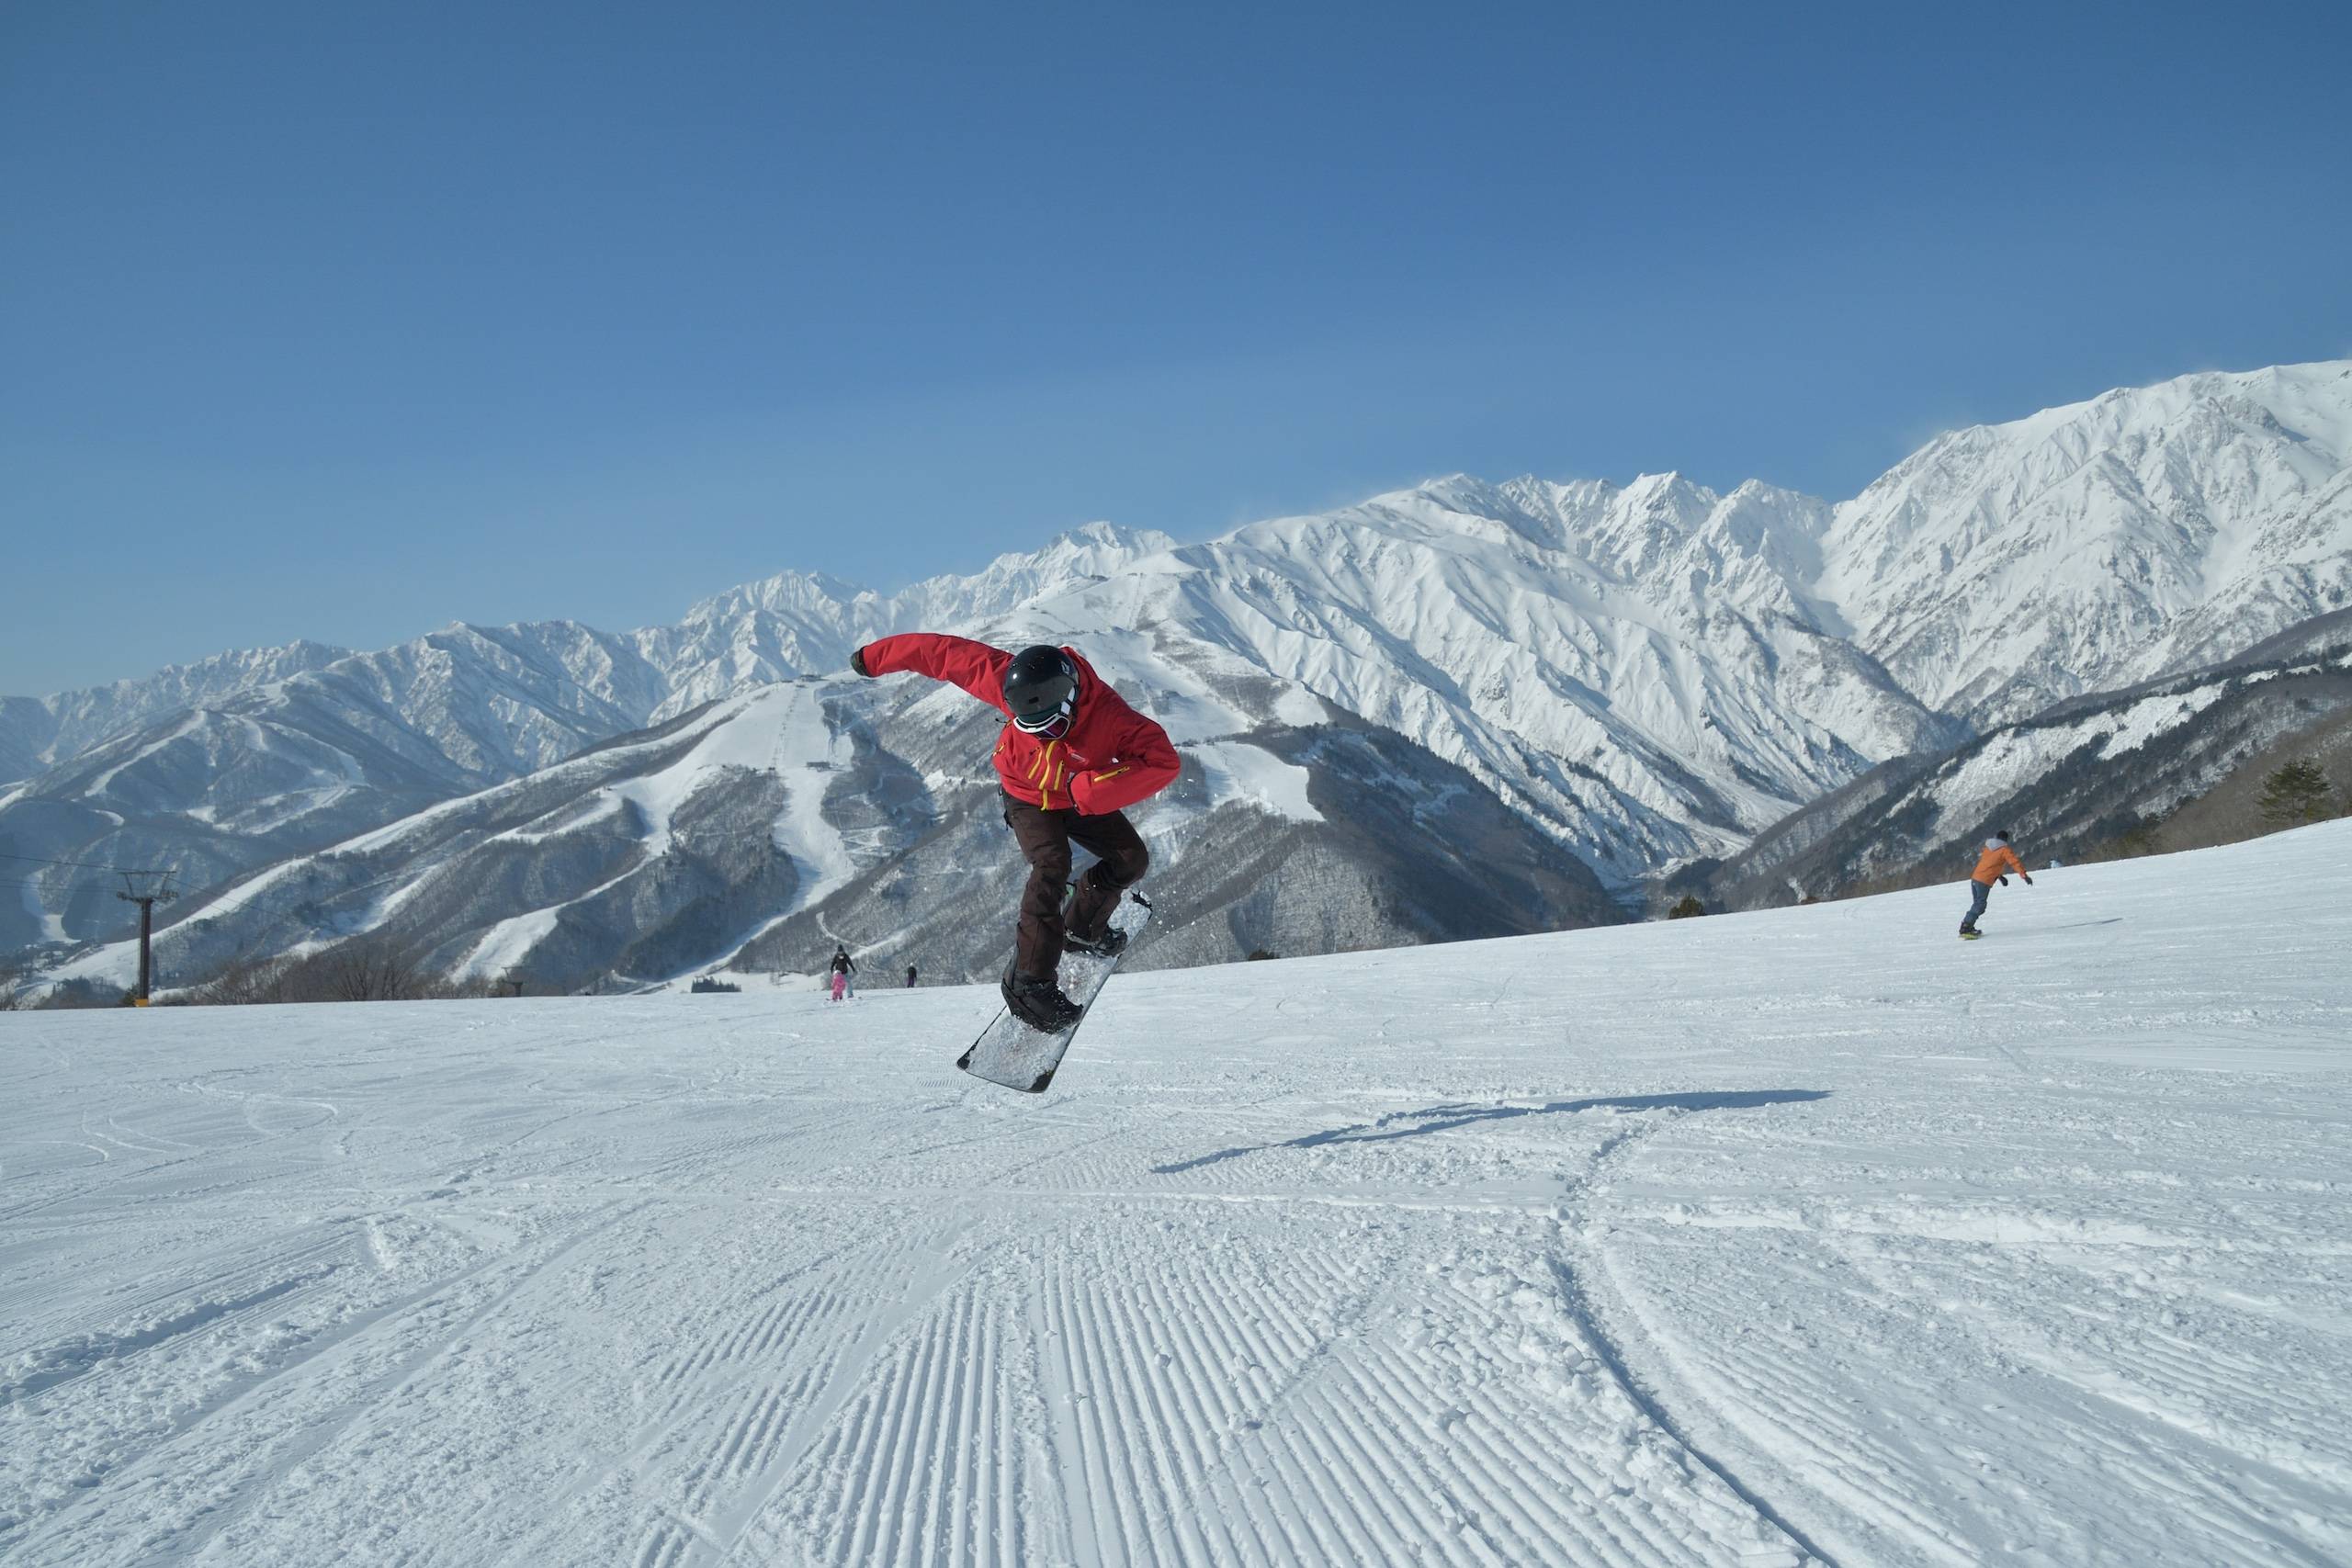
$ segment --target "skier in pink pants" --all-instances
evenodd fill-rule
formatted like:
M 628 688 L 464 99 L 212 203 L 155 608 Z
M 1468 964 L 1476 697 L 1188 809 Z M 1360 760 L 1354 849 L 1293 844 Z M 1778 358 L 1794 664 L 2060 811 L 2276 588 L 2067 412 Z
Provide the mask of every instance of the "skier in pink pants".
M 854 963 L 846 953 L 845 948 L 837 948 L 831 965 L 831 999 L 835 1002 L 843 1000 L 847 993 L 851 974 L 855 968 Z

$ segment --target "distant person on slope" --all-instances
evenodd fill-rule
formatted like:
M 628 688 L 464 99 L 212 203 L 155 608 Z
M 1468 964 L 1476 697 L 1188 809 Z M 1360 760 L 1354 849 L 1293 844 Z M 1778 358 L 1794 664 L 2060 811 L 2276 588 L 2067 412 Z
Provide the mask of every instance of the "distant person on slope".
M 914 988 L 917 984 L 917 967 L 910 964 L 906 970 L 906 988 Z
M 1992 888 L 1996 879 L 2006 886 L 2007 873 L 2013 872 L 2031 886 L 2032 879 L 2011 847 L 2009 832 L 2003 830 L 1985 840 L 1972 878 L 1973 899 L 1971 907 L 1960 927 L 1960 935 L 1964 938 L 1977 937 L 1976 921 L 1984 915 Z
M 1161 790 L 1180 774 L 1181 761 L 1162 727 L 1131 708 L 1073 649 L 1036 644 L 1013 653 L 951 636 L 914 633 L 879 638 L 852 653 L 852 668 L 868 677 L 907 671 L 953 683 L 1008 716 L 992 757 L 1003 793 L 1003 816 L 1031 869 L 1020 907 L 1014 959 L 1001 986 L 1008 1009 L 1034 1028 L 1055 1032 L 1074 1023 L 1082 1011 L 1059 989 L 1058 964 L 1066 944 L 1091 953 L 1115 953 L 1126 938 L 1107 923 L 1124 889 L 1142 878 L 1149 853 L 1123 810 Z M 1097 856 L 1063 910 L 1073 842 Z
M 831 964 L 831 1000 L 837 1002 L 843 1000 L 849 987 L 850 978 L 856 966 L 846 952 L 845 947 L 838 946 Z

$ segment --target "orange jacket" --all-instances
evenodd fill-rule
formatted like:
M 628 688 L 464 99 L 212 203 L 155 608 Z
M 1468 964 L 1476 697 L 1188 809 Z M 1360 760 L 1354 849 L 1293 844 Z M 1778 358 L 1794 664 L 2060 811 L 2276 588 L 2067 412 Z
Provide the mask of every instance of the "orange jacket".
M 1972 881 L 1990 886 L 2004 873 L 2013 872 L 2030 880 L 2012 848 L 1997 840 L 1989 840 L 1986 843 L 1972 875 Z
M 1079 673 L 1076 716 L 1068 735 L 1053 739 L 1027 734 L 1008 721 L 1000 736 L 992 760 L 1005 792 L 1048 810 L 1075 807 L 1081 814 L 1100 815 L 1120 810 L 1158 792 L 1178 777 L 1182 762 L 1162 727 L 1131 708 L 1074 650 L 1065 648 Z M 1002 712 L 1001 680 L 1012 654 L 969 639 L 935 634 L 910 633 L 879 638 L 858 650 L 861 665 L 871 676 L 907 671 L 951 683 Z

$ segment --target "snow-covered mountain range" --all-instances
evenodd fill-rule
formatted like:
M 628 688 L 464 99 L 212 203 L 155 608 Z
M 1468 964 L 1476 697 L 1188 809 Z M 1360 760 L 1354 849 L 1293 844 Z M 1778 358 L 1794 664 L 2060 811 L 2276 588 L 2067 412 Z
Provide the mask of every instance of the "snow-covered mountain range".
M 1737 854 L 1765 828 L 1893 758 L 1936 751 L 2061 698 L 2194 667 L 2352 599 L 2352 361 L 2183 378 L 1939 438 L 1840 506 L 1751 481 L 1722 495 L 1674 474 L 1610 483 L 1446 479 L 1325 513 L 1265 521 L 1197 546 L 1096 524 L 969 577 L 936 577 L 892 596 L 791 572 L 707 600 L 677 626 L 614 636 L 569 623 L 447 630 L 378 654 L 303 647 L 224 658 L 98 692 L 0 705 L 0 845 L 57 859 L 182 865 L 187 961 L 379 929 L 425 935 L 401 910 L 437 908 L 430 937 L 445 961 L 642 977 L 725 959 L 797 968 L 800 935 L 942 942 L 978 967 L 951 936 L 1009 896 L 1010 851 L 988 809 L 986 709 L 911 678 L 869 683 L 840 672 L 852 647 L 917 626 L 1009 643 L 1071 641 L 1176 732 L 1192 765 L 1151 820 L 1163 888 L 1185 878 L 1201 918 L 1156 937 L 1165 961 L 1357 945 L 1610 918 L 1606 898 L 1685 860 Z M 120 919 L 105 886 L 59 867 L 0 905 L 0 948 L 106 936 Z M 1212 865 L 1288 866 L 1263 897 Z M 670 925 L 684 933 L 655 958 L 627 954 Z M 1411 889 L 1435 878 L 1460 896 L 1415 905 Z M 456 905 L 428 895 L 436 878 L 469 890 Z
M 698 604 L 679 625 L 616 636 L 562 620 L 492 628 L 457 625 L 389 649 L 359 654 L 313 644 L 218 658 L 135 682 L 0 705 L 0 763 L 14 760 L 20 776 L 0 786 L 0 848 L 46 860 L 178 868 L 183 889 L 201 892 L 242 873 L 381 827 L 430 806 L 526 775 L 701 703 L 813 669 L 839 669 L 855 644 L 932 614 L 974 614 L 1046 592 L 1170 544 L 1167 537 L 1096 525 L 964 580 L 944 606 L 940 582 L 886 598 L 822 578 L 788 574 Z M 0 950 L 108 931 L 119 910 L 108 886 L 71 864 L 40 869 L 17 862 L 18 897 L 0 902 Z
M 1695 863 L 1675 875 L 1673 891 L 1695 891 L 1711 908 L 1759 908 L 1894 881 L 1954 879 L 1972 863 L 1978 845 L 1995 830 L 2013 830 L 2018 849 L 2036 863 L 2094 853 L 2132 834 L 2151 850 L 2196 848 L 2260 832 L 2259 783 L 2282 761 L 2328 758 L 2338 778 L 2352 779 L 2339 759 L 2352 754 L 2352 609 L 2319 615 L 2219 664 L 2062 702 L 1945 751 L 1896 759 L 1781 820 L 1726 863 Z
M 2203 373 L 1938 437 L 1836 511 L 1817 590 L 1852 626 L 1854 637 L 1924 703 L 1983 725 L 2020 717 L 2057 699 L 2211 663 L 2352 598 L 2352 362 L 2337 361 L 2233 374 Z

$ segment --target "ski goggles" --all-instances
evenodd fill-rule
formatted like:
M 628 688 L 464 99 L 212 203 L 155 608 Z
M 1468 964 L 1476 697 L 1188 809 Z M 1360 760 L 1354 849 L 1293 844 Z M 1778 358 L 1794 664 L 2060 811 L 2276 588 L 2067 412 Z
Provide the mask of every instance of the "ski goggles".
M 1012 723 L 1024 733 L 1047 739 L 1057 739 L 1066 735 L 1071 725 L 1074 713 L 1074 697 L 1064 701 L 1058 707 L 1038 715 L 1013 717 Z

